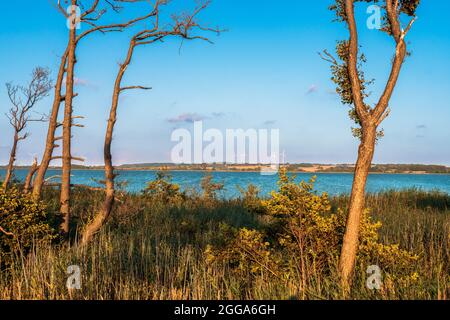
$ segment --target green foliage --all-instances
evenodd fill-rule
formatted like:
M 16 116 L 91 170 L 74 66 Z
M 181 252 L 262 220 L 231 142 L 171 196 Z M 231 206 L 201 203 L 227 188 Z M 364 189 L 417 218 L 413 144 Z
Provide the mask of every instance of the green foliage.
M 329 8 L 330 10 L 335 12 L 336 16 L 336 20 L 334 21 L 342 22 L 347 20 L 347 16 L 345 10 L 345 0 L 336 0 L 334 4 L 330 5 Z M 372 2 L 375 4 L 379 3 L 379 0 L 355 0 L 354 2 L 366 2 L 368 3 Z
M 331 66 L 332 77 L 331 79 L 336 85 L 336 92 L 341 98 L 342 104 L 351 105 L 349 112 L 349 117 L 359 126 L 356 128 L 352 128 L 353 135 L 358 138 L 361 138 L 361 122 L 357 113 L 355 106 L 353 105 L 354 101 L 351 82 L 348 69 L 349 42 L 345 40 L 338 42 L 336 46 L 336 54 L 339 59 L 339 61 L 333 58 Z M 369 97 L 370 93 L 367 92 L 368 87 L 374 83 L 374 80 L 367 80 L 362 66 L 367 62 L 366 56 L 362 53 L 359 57 L 358 70 L 358 76 L 361 88 L 361 94 L 363 98 Z M 370 105 L 365 105 L 366 112 L 370 110 Z
M 170 173 L 165 171 L 160 171 L 156 173 L 156 180 L 149 182 L 144 192 L 145 195 L 149 196 L 154 199 L 160 200 L 165 203 L 179 203 L 183 199 L 183 195 L 180 190 L 180 186 L 172 182 L 172 177 Z
M 234 235 L 225 250 L 209 248 L 206 253 L 208 262 L 228 261 L 236 273 L 254 275 L 263 270 L 269 271 L 276 278 L 305 284 L 314 275 L 320 274 L 331 276 L 335 270 L 335 263 L 338 259 L 345 230 L 345 216 L 342 210 L 333 211 L 327 194 L 318 195 L 313 190 L 315 177 L 308 182 L 295 183 L 295 177 L 289 177 L 284 168 L 280 171 L 279 190 L 272 192 L 270 199 L 260 201 L 266 212 L 268 223 L 266 230 L 250 230 L 246 228 L 234 231 Z M 381 223 L 372 223 L 367 211 L 361 224 L 360 243 L 358 257 L 359 267 L 363 270 L 373 264 L 379 265 L 386 274 L 392 279 L 403 281 L 406 277 L 410 278 L 418 257 L 404 250 L 400 249 L 398 245 L 387 245 L 380 243 L 378 233 Z
M 266 235 L 259 231 L 246 228 L 242 228 L 238 230 L 227 227 L 221 230 L 230 240 L 225 250 L 218 250 L 209 244 L 204 253 L 206 262 L 210 264 L 217 262 L 225 261 L 230 267 L 234 275 L 246 281 L 251 282 L 253 277 L 257 276 L 262 272 L 267 271 L 276 277 L 280 271 L 278 263 L 279 259 L 268 241 L 266 241 Z
M 332 81 L 336 84 L 336 91 L 339 95 L 343 104 L 352 105 L 349 111 L 349 116 L 358 126 L 351 129 L 354 136 L 360 139 L 362 138 L 361 120 L 354 106 L 354 97 L 352 91 L 352 87 L 348 70 L 349 40 L 337 41 L 336 50 L 337 59 L 333 57 L 325 51 L 327 57 L 324 59 L 331 62 Z M 361 94 L 363 99 L 369 97 L 370 93 L 367 90 L 375 81 L 366 79 L 363 67 L 367 61 L 365 55 L 361 54 L 358 58 L 358 76 L 361 89 Z M 414 16 L 420 1 L 421 0 L 400 0 L 396 9 L 399 15 L 404 14 L 408 16 Z M 385 12 L 382 21 L 383 25 L 381 30 L 392 36 L 392 29 L 387 15 L 385 2 L 377 0 L 357 0 L 353 2 L 364 2 L 379 5 Z M 347 16 L 345 10 L 345 0 L 336 0 L 334 4 L 328 8 L 336 13 L 336 21 L 341 22 L 347 22 Z M 380 130 L 377 134 L 378 140 L 384 136 L 384 131 Z M 364 104 L 365 111 L 371 112 L 371 108 L 368 104 Z
M 407 15 L 408 16 L 415 16 L 416 12 L 421 0 L 400 0 L 398 5 L 397 11 Z M 336 21 L 343 22 L 347 20 L 347 17 L 345 11 L 345 0 L 336 0 L 335 3 L 330 6 L 329 5 L 329 9 L 335 12 L 336 16 Z M 355 0 L 354 3 L 360 2 L 364 2 L 378 5 L 384 9 L 386 8 L 385 1 L 375 0 Z
M 400 11 L 405 14 L 409 16 L 414 16 L 419 5 L 421 0 L 400 0 Z
M 253 196 L 252 190 L 247 202 L 245 194 L 241 199 L 211 201 L 198 197 L 187 196 L 177 207 L 142 194 L 123 194 L 117 202 L 111 221 L 98 235 L 88 250 L 75 246 L 53 245 L 45 243 L 35 248 L 23 259 L 20 254 L 12 255 L 13 262 L 8 269 L 0 271 L 0 299 L 131 299 L 135 300 L 162 299 L 205 300 L 226 299 L 343 299 L 333 258 L 329 265 L 315 266 L 309 262 L 322 260 L 326 253 L 319 259 L 307 251 L 302 255 L 296 255 L 301 249 L 289 248 L 290 239 L 285 246 L 278 243 L 282 233 L 286 233 L 283 222 L 294 213 L 283 209 L 284 214 L 272 216 L 262 202 L 272 200 Z M 450 235 L 450 198 L 448 194 L 432 193 L 411 190 L 367 195 L 367 204 L 374 221 L 382 220 L 383 224 L 378 230 L 379 244 L 394 243 L 420 255 L 418 260 L 404 264 L 396 256 L 388 255 L 381 249 L 381 255 L 375 254 L 375 249 L 363 249 L 368 244 L 363 241 L 354 286 L 350 299 L 448 299 L 450 295 L 448 290 L 450 263 L 449 239 Z M 104 199 L 104 193 L 76 188 L 73 195 L 73 217 L 80 229 Z M 366 289 L 366 269 L 369 264 L 379 264 L 383 272 L 383 290 L 374 292 Z M 67 265 L 78 264 L 82 269 L 82 290 L 70 293 L 66 289 Z M 347 211 L 349 196 L 328 198 L 332 213 L 322 213 L 326 219 L 332 214 L 337 215 L 340 225 L 344 219 L 337 208 Z M 49 187 L 43 194 L 49 212 L 59 209 L 59 192 Z M 248 203 L 254 203 L 261 212 L 255 215 Z M 317 228 L 322 234 L 326 234 L 324 228 Z M 378 256 L 391 257 L 385 261 Z M 296 193 L 295 189 L 284 194 Z M 308 192 L 303 197 L 309 199 Z M 368 256 L 364 251 L 372 252 Z
M 5 230 L 13 235 L 8 235 L 4 233 L 0 232 L 0 260 L 4 261 L 8 261 L 9 257 L 14 251 L 19 250 L 23 253 L 27 253 L 31 249 L 33 245 L 54 240 L 57 236 L 55 231 L 50 225 L 50 218 L 46 211 L 46 206 L 41 202 L 37 202 L 32 199 L 30 195 L 24 194 L 14 187 L 6 191 L 0 188 L 0 226 Z
M 247 189 L 242 189 L 242 188 L 238 186 L 239 191 L 240 191 L 244 207 L 248 210 L 249 213 L 259 214 L 258 215 L 262 214 L 266 211 L 265 210 L 262 204 L 260 196 L 260 191 L 257 187 L 252 184 L 248 185 Z

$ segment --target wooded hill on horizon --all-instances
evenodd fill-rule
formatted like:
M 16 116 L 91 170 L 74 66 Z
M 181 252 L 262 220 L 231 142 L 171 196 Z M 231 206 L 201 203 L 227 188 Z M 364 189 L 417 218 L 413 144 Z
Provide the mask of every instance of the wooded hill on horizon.
M 258 171 L 265 165 L 255 164 L 184 164 L 162 163 L 138 163 L 136 164 L 125 164 L 115 167 L 119 170 L 168 170 L 187 171 L 191 170 L 196 171 L 221 171 L 244 172 Z M 392 173 L 429 174 L 450 174 L 450 167 L 443 165 L 409 164 L 373 164 L 371 168 L 370 172 L 375 173 Z M 310 163 L 288 163 L 282 166 L 286 166 L 288 171 L 293 172 L 331 173 L 350 173 L 354 171 L 354 164 L 332 164 Z M 79 170 L 102 170 L 103 166 L 92 165 L 94 166 L 74 165 L 72 169 Z M 30 166 L 17 166 L 17 169 L 28 169 Z M 60 166 L 52 166 L 51 169 L 60 169 Z M 0 166 L 0 169 L 6 169 L 6 166 Z

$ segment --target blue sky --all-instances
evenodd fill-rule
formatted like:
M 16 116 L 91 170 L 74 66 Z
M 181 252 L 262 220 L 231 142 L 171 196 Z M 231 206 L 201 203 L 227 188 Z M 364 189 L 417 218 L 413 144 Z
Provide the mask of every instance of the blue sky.
M 152 91 L 127 93 L 122 97 L 113 150 L 116 163 L 157 162 L 169 161 L 170 151 L 174 144 L 170 140 L 171 131 L 177 127 L 191 128 L 190 117 L 204 119 L 204 127 L 221 129 L 280 128 L 281 146 L 290 162 L 351 163 L 355 161 L 358 141 L 351 134 L 352 123 L 347 116 L 348 107 L 341 104 L 331 84 L 329 66 L 316 54 L 323 49 L 333 50 L 336 41 L 348 37 L 343 24 L 332 23 L 333 13 L 327 10 L 330 0 L 309 1 L 287 0 L 281 3 L 265 0 L 214 0 L 211 6 L 199 18 L 210 27 L 218 25 L 229 30 L 218 37 L 210 35 L 213 45 L 199 41 L 184 43 L 180 51 L 180 42 L 174 39 L 151 47 L 140 47 L 124 81 L 128 85 L 144 85 L 153 87 Z M 386 136 L 378 144 L 375 159 L 376 163 L 433 163 L 450 165 L 450 58 L 450 27 L 446 14 L 450 9 L 450 1 L 424 1 L 418 12 L 419 18 L 408 36 L 412 56 L 407 59 L 391 103 L 392 113 L 383 125 Z M 55 77 L 60 57 L 66 44 L 67 31 L 65 19 L 52 6 L 53 0 L 5 1 L 0 16 L 0 107 L 5 113 L 9 107 L 4 85 L 7 81 L 26 82 L 32 69 L 37 65 L 50 67 Z M 74 104 L 75 114 L 85 116 L 83 129 L 75 129 L 73 155 L 87 157 L 87 164 L 102 164 L 102 145 L 117 63 L 123 59 L 130 33 L 97 35 L 85 39 L 79 46 L 77 71 L 79 97 Z M 365 3 L 357 7 L 362 48 L 368 57 L 367 76 L 377 80 L 372 89 L 374 98 L 378 97 L 390 70 L 390 60 L 394 51 L 392 40 L 383 33 L 366 28 Z M 29 163 L 34 155 L 40 155 L 47 131 L 43 124 L 32 124 L 29 128 L 33 135 L 19 147 L 18 164 Z M 12 135 L 5 116 L 0 116 L 0 164 L 7 161 Z M 48 112 L 52 101 L 50 96 L 35 108 L 41 112 Z M 177 3 L 187 6 L 188 0 L 174 0 L 171 10 L 181 10 Z M 135 13 L 126 12 L 123 19 Z

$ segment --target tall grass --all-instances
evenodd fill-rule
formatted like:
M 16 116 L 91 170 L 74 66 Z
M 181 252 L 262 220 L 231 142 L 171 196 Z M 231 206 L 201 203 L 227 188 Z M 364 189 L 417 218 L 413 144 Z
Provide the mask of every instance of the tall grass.
M 204 249 L 210 244 L 220 246 L 224 241 L 223 225 L 256 229 L 264 227 L 265 218 L 246 211 L 242 199 L 205 201 L 199 198 L 174 206 L 139 195 L 124 194 L 118 202 L 112 219 L 87 249 L 68 244 L 35 246 L 29 254 L 15 253 L 12 265 L 0 272 L 0 299 L 338 299 L 343 297 L 336 271 L 326 275 L 315 272 L 300 295 L 295 281 L 301 282 L 301 277 L 291 282 L 283 282 L 263 271 L 251 282 L 230 272 L 230 266 L 225 263 L 210 265 L 205 260 Z M 450 196 L 436 192 L 427 193 L 416 190 L 399 192 L 394 191 L 369 195 L 367 200 L 373 217 L 383 222 L 380 237 L 384 243 L 396 243 L 420 256 L 416 269 L 420 277 L 414 285 L 400 290 L 378 291 L 368 290 L 365 285 L 365 274 L 356 274 L 351 299 L 449 299 L 450 275 Z M 78 189 L 74 195 L 74 228 L 79 230 L 85 224 L 102 200 L 102 194 Z M 82 273 L 82 290 L 70 290 L 66 289 L 67 269 L 69 265 L 80 265 Z M 45 197 L 50 209 L 56 212 L 57 198 L 55 193 L 49 190 Z M 333 206 L 345 209 L 348 203 L 346 196 L 332 198 Z

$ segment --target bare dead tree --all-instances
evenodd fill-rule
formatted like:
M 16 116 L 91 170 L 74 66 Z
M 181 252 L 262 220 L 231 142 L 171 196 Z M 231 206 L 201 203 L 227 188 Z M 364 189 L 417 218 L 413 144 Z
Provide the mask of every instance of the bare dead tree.
M 63 216 L 63 221 L 61 225 L 61 230 L 67 235 L 69 231 L 70 207 L 70 181 L 72 157 L 71 152 L 72 120 L 74 92 L 74 76 L 76 60 L 76 43 L 78 19 L 76 9 L 78 2 L 77 0 L 71 0 L 72 8 L 71 16 L 67 18 L 70 19 L 69 37 L 67 61 L 66 74 L 66 86 L 63 128 L 63 134 L 62 139 L 63 143 L 62 154 L 62 173 L 60 193 L 60 211 Z
M 49 78 L 50 73 L 48 69 L 37 67 L 32 71 L 32 78 L 27 86 L 13 85 L 11 82 L 6 84 L 7 91 L 12 107 L 6 115 L 8 118 L 10 123 L 14 130 L 13 142 L 11 150 L 5 178 L 3 182 L 3 188 L 7 189 L 9 185 L 13 171 L 19 142 L 28 138 L 29 132 L 23 133 L 30 121 L 42 121 L 45 119 L 34 119 L 30 118 L 30 113 L 37 102 L 47 96 L 53 84 Z
M 33 197 L 39 200 L 45 181 L 45 176 L 51 161 L 59 158 L 62 159 L 62 179 L 60 201 L 61 209 L 64 219 L 61 228 L 64 233 L 68 233 L 70 214 L 70 176 L 72 160 L 82 160 L 71 155 L 71 139 L 74 116 L 73 115 L 73 100 L 77 95 L 74 91 L 75 81 L 76 49 L 81 40 L 91 34 L 99 32 L 104 33 L 119 32 L 148 17 L 148 14 L 125 22 L 108 24 L 101 24 L 102 17 L 110 10 L 119 13 L 123 8 L 118 4 L 139 2 L 143 0 L 98 0 L 90 1 L 91 5 L 87 7 L 82 0 L 73 0 L 67 1 L 55 0 L 55 5 L 58 10 L 67 19 L 69 28 L 68 37 L 68 43 L 64 55 L 62 56 L 55 88 L 54 100 L 49 120 L 46 144 L 41 162 L 37 170 L 33 188 Z M 56 141 L 62 141 L 63 146 L 62 157 L 53 157 L 54 149 L 58 146 Z M 58 123 L 59 108 L 64 101 L 64 119 L 62 123 Z M 79 24 L 89 25 L 88 29 L 80 33 L 77 28 Z M 56 129 L 62 127 L 62 136 L 56 138 Z M 63 5 L 70 5 L 66 10 Z
M 38 167 L 34 181 L 32 194 L 34 199 L 38 200 L 41 195 L 42 188 L 45 182 L 45 175 L 50 164 L 54 149 L 57 145 L 54 143 L 58 140 L 55 137 L 58 124 L 58 116 L 61 102 L 64 101 L 64 97 L 62 93 L 63 79 L 64 79 L 67 56 L 67 48 L 61 59 L 60 65 L 55 85 L 53 103 L 50 115 L 48 121 L 48 129 L 44 152 L 39 166 Z
M 336 0 L 335 4 L 330 8 L 336 12 L 338 20 L 347 24 L 350 36 L 349 40 L 338 42 L 336 53 L 340 61 L 326 51 L 322 54 L 323 58 L 331 63 L 333 76 L 332 80 L 337 84 L 337 91 L 340 95 L 343 103 L 353 106 L 349 114 L 359 127 L 353 130 L 355 135 L 360 139 L 360 143 L 350 201 L 350 205 L 339 265 L 342 285 L 347 293 L 349 289 L 358 251 L 360 228 L 365 206 L 365 188 L 375 150 L 376 142 L 384 133 L 378 129 L 381 124 L 390 113 L 389 103 L 401 71 L 402 66 L 408 53 L 405 38 L 416 19 L 415 12 L 421 0 L 365 0 L 382 6 L 385 13 L 381 30 L 387 33 L 395 41 L 395 53 L 391 67 L 391 71 L 383 92 L 375 106 L 371 107 L 365 100 L 370 95 L 365 91 L 372 82 L 367 80 L 361 68 L 366 59 L 363 54 L 359 53 L 358 33 L 354 10 L 354 5 L 357 0 Z M 404 29 L 401 25 L 401 16 L 410 17 L 410 21 Z
M 198 15 L 209 6 L 210 0 L 199 4 L 197 8 L 191 13 L 186 13 L 178 16 L 173 14 L 172 18 L 173 20 L 171 25 L 164 27 L 160 27 L 160 8 L 169 2 L 166 0 L 157 0 L 154 6 L 149 18 L 153 18 L 154 22 L 152 29 L 144 29 L 137 33 L 131 38 L 127 54 L 125 59 L 120 65 L 113 90 L 112 101 L 106 132 L 104 144 L 105 180 L 105 199 L 101 208 L 97 213 L 91 223 L 87 225 L 82 235 L 81 244 L 86 245 L 90 242 L 95 234 L 100 230 L 107 220 L 111 213 L 115 199 L 115 175 L 112 159 L 111 147 L 112 143 L 114 127 L 117 120 L 117 111 L 119 104 L 119 98 L 122 93 L 129 90 L 137 89 L 148 90 L 152 88 L 141 86 L 123 86 L 122 81 L 126 71 L 131 64 L 134 52 L 137 47 L 151 44 L 162 41 L 168 37 L 178 37 L 184 40 L 190 40 L 199 39 L 210 42 L 210 40 L 206 37 L 191 34 L 197 31 L 211 31 L 220 34 L 220 30 L 201 26 L 197 20 Z

